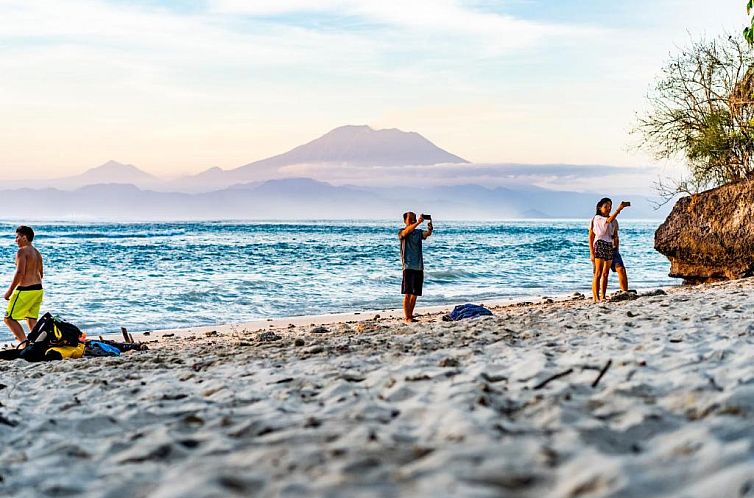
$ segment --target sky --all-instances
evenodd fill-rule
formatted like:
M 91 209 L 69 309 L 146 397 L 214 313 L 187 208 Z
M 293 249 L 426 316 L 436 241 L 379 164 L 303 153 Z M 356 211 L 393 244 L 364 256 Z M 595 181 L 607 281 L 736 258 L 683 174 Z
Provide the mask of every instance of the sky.
M 165 0 L 0 0 L 0 179 L 47 178 L 76 174 L 112 159 L 133 164 L 157 176 L 176 176 L 216 167 L 229 169 L 285 151 L 348 123 L 418 132 L 439 146 L 474 163 L 587 164 L 650 168 L 673 175 L 677 164 L 658 163 L 633 147 L 637 140 L 628 134 L 645 105 L 645 96 L 664 61 L 693 37 L 741 32 L 746 20 L 744 0 L 635 0 L 620 2 L 601 0 Z

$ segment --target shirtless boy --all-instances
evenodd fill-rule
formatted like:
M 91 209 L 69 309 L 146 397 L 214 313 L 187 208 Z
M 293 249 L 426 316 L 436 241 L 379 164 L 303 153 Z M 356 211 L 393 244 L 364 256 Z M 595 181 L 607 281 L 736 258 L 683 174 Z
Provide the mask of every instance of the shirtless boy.
M 4 298 L 9 301 L 4 321 L 19 342 L 23 342 L 27 338 L 19 321 L 25 319 L 30 331 L 36 325 L 43 297 L 42 283 L 43 273 L 43 263 L 41 254 L 32 244 L 34 233 L 30 227 L 21 225 L 16 230 L 16 243 L 19 248 L 16 255 L 16 272 Z

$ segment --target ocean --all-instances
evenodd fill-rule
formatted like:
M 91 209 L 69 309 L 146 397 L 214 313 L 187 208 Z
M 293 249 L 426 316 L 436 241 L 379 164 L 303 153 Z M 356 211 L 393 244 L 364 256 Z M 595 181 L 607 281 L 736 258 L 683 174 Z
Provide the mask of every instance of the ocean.
M 398 234 L 401 223 L 364 221 L 304 221 L 300 222 L 235 222 L 32 224 L 37 235 L 34 242 L 45 258 L 45 298 L 42 310 L 54 313 L 84 329 L 89 335 L 119 332 L 121 326 L 137 331 L 238 322 L 262 318 L 399 308 L 401 275 Z M 434 235 L 424 242 L 425 288 L 417 306 L 482 302 L 495 298 L 537 298 L 582 292 L 590 296 L 591 274 L 586 221 L 436 222 Z M 668 278 L 669 262 L 653 249 L 653 235 L 658 223 L 621 221 L 621 252 L 628 270 L 631 288 L 645 289 L 678 285 L 679 280 Z M 0 288 L 7 289 L 14 271 L 15 223 L 0 223 Z M 13 338 L 6 327 L 0 327 L 0 341 Z M 610 278 L 610 290 L 617 290 L 617 277 Z

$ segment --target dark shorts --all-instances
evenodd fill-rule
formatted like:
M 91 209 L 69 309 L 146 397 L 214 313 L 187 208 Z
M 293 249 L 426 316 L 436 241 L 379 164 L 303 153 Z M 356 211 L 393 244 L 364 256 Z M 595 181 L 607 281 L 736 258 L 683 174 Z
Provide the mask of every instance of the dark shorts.
M 402 294 L 408 294 L 418 296 L 422 296 L 423 278 L 423 271 L 406 269 L 407 270 L 403 270 L 402 289 Z
M 614 249 L 611 243 L 603 240 L 597 240 L 595 244 L 595 258 L 605 260 L 613 260 L 613 255 Z
M 613 256 L 611 269 L 614 273 L 615 272 L 617 271 L 617 267 L 624 267 L 624 263 L 620 254 L 618 250 L 615 250 Z

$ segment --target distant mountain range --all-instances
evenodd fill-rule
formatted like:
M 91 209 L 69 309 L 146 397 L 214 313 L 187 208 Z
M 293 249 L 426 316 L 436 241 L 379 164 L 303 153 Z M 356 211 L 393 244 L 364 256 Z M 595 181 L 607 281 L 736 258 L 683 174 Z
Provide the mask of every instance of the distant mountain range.
M 170 181 L 160 179 L 132 165 L 110 161 L 79 175 L 42 182 L 6 182 L 0 185 L 0 195 L 4 202 L 2 217 L 6 219 L 53 219 L 62 220 L 101 219 L 117 220 L 232 219 L 345 219 L 394 218 L 407 210 L 431 211 L 440 219 L 582 218 L 591 216 L 594 203 L 603 195 L 548 190 L 529 185 L 487 187 L 489 181 L 539 171 L 546 175 L 604 175 L 612 170 L 623 172 L 621 168 L 599 167 L 500 165 L 475 165 L 438 147 L 417 133 L 397 130 L 375 130 L 367 126 L 343 126 L 285 153 L 228 170 L 216 168 Z M 648 201 L 632 196 L 625 196 L 636 200 L 627 215 L 636 218 L 658 218 L 664 213 L 654 211 Z M 359 185 L 337 185 L 321 180 L 334 172 L 363 180 Z M 398 187 L 378 187 L 378 181 L 391 175 L 398 180 Z
M 257 161 L 232 169 L 210 168 L 200 173 L 169 180 L 160 179 L 130 164 L 124 164 L 112 160 L 78 175 L 41 181 L 12 181 L 0 182 L 0 187 L 15 188 L 33 185 L 37 188 L 49 187 L 63 189 L 71 189 L 103 183 L 119 183 L 135 185 L 140 188 L 163 191 L 192 192 L 206 192 L 229 187 L 233 185 L 288 177 L 292 178 L 303 176 L 285 169 L 290 167 L 313 166 L 326 169 L 337 168 L 424 166 L 443 164 L 465 165 L 469 162 L 440 148 L 416 132 L 406 132 L 396 129 L 375 130 L 368 126 L 347 125 L 339 127 L 312 141 L 275 156 Z
M 472 185 L 401 189 L 336 186 L 310 179 L 284 179 L 244 185 L 203 193 L 176 193 L 142 190 L 132 185 L 114 184 L 93 185 L 70 191 L 55 189 L 21 189 L 0 191 L 4 204 L 3 219 L 63 220 L 155 220 L 352 219 L 398 219 L 404 211 L 411 210 L 432 213 L 435 219 L 478 219 L 483 220 L 549 218 L 591 218 L 597 198 L 594 194 L 559 192 L 535 188 L 520 189 L 494 188 Z M 633 206 L 622 217 L 653 219 L 667 214 L 667 210 L 657 213 L 646 199 L 633 197 Z

